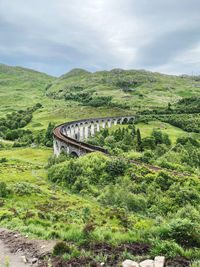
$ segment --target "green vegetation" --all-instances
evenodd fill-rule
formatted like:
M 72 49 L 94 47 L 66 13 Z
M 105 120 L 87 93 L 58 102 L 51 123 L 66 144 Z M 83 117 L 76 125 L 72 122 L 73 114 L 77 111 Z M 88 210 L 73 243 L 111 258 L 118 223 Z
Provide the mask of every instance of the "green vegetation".
M 180 172 L 200 174 L 200 142 L 198 141 L 200 136 L 196 134 L 191 135 L 181 130 L 158 121 L 155 121 L 147 124 L 142 123 L 135 125 L 134 124 L 113 127 L 109 132 L 108 129 L 103 130 L 94 137 L 88 140 L 89 143 L 106 148 L 111 155 L 138 161 L 142 163 L 147 163 L 151 165 L 158 166 Z M 171 141 L 170 137 L 174 137 Z
M 200 241 L 200 183 L 198 178 L 200 173 L 200 106 L 199 77 L 187 76 L 172 76 L 140 70 L 127 71 L 119 69 L 91 73 L 81 69 L 75 69 L 57 78 L 23 68 L 0 65 L 0 134 L 1 138 L 0 147 L 0 226 L 20 231 L 24 235 L 28 234 L 30 238 L 57 239 L 61 241 L 54 248 L 52 256 L 61 257 L 64 263 L 73 259 L 92 259 L 96 262 L 106 262 L 114 265 L 126 258 L 135 260 L 143 258 L 152 258 L 158 255 L 164 255 L 168 258 L 181 256 L 194 261 L 190 266 L 198 266 Z M 135 123 L 114 126 L 103 130 L 87 141 L 92 144 L 105 147 L 113 157 L 107 157 L 100 153 L 93 153 L 81 158 L 76 159 L 62 153 L 57 159 L 52 154 L 52 129 L 57 124 L 72 120 L 93 117 L 125 115 L 138 114 Z M 144 166 L 133 165 L 130 160 L 161 167 L 189 175 L 174 175 L 164 170 L 156 173 Z M 147 247 L 145 254 L 134 255 L 129 248 L 134 245 L 135 241 Z M 97 244 L 110 247 L 111 255 L 91 248 Z M 114 252 L 118 251 L 117 258 Z
M 198 87 L 199 88 L 200 83 L 198 77 L 188 76 L 173 76 L 150 72 L 142 70 L 130 70 L 114 69 L 110 71 L 103 71 L 91 73 L 79 69 L 75 69 L 65 75 L 63 75 L 53 82 L 47 91 L 48 96 L 54 99 L 66 99 L 66 101 L 73 100 L 78 101 L 82 104 L 82 96 L 86 97 L 87 96 L 89 100 L 98 98 L 107 97 L 111 97 L 111 103 L 124 107 L 132 109 L 134 112 L 143 110 L 147 108 L 160 107 L 168 107 L 168 103 L 174 103 L 174 100 L 178 101 L 184 97 L 195 97 L 200 96 Z M 107 106 L 108 102 L 103 104 Z M 90 105 L 90 100 L 87 104 Z M 194 105 L 198 106 L 198 103 Z M 190 113 L 190 108 L 188 108 L 188 109 Z

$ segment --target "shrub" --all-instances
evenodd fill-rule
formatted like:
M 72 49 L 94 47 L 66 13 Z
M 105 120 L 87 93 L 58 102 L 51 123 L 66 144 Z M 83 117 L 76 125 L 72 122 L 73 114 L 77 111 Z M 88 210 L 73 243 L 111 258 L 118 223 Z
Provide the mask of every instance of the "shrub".
M 119 176 L 120 174 L 120 176 L 124 175 L 125 169 L 126 171 L 127 163 L 123 160 L 117 159 L 113 159 L 109 161 L 108 161 L 106 165 L 106 170 L 110 175 L 110 179 L 112 180 L 115 176 Z
M 21 183 L 17 183 L 14 187 L 14 190 L 16 194 L 23 195 L 29 195 L 33 193 L 41 193 L 41 191 L 39 187 L 39 186 L 34 185 L 34 186 L 26 182 L 19 182 Z
M 0 210 L 0 221 L 6 219 L 11 219 L 13 215 L 13 213 L 9 211 L 5 210 Z
M 95 227 L 93 223 L 92 222 L 88 222 L 90 223 L 87 223 L 84 227 L 82 231 L 84 235 L 90 235 L 95 229 Z
M 174 176 L 167 173 L 164 171 L 160 171 L 155 179 L 156 184 L 160 186 L 158 187 L 162 188 L 160 189 L 164 191 L 168 190 L 171 185 L 175 182 L 175 178 L 172 177 Z
M 127 195 L 126 202 L 126 203 L 128 210 L 133 211 L 139 212 L 144 211 L 146 210 L 147 206 L 147 202 L 145 198 L 141 195 L 138 195 L 130 193 Z
M 176 216 L 177 218 L 181 218 L 182 219 L 187 218 L 193 222 L 198 223 L 200 223 L 200 215 L 199 211 L 192 206 L 192 205 L 189 204 L 179 210 L 178 211 Z
M 0 159 L 0 163 L 4 163 L 7 162 L 7 159 L 4 157 Z
M 152 249 L 150 253 L 151 257 L 153 257 L 153 258 L 158 255 L 162 255 L 168 258 L 169 257 L 173 257 L 184 254 L 183 253 L 183 249 L 175 242 L 173 240 L 169 241 L 154 240 L 152 243 Z
M 6 183 L 4 182 L 0 182 L 0 197 L 6 198 L 11 192 L 12 191 L 8 189 Z
M 170 238 L 175 240 L 178 244 L 186 246 L 192 246 L 199 245 L 200 243 L 200 232 L 197 224 L 192 222 L 188 219 L 182 219 L 176 218 L 178 219 L 174 219 L 167 225 L 166 230 L 166 231 L 162 233 L 161 237 L 164 238 Z
M 54 256 L 61 255 L 65 253 L 70 253 L 71 250 L 69 246 L 64 242 L 60 242 L 56 243 L 56 244 L 53 249 L 53 254 Z

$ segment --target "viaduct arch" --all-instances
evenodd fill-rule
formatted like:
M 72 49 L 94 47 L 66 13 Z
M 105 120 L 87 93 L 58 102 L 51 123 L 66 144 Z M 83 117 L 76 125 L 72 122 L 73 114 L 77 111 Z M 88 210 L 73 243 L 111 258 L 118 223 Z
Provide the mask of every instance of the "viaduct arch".
M 53 142 L 54 154 L 58 157 L 61 152 L 63 148 L 67 154 L 70 154 L 75 157 L 75 156 L 80 157 L 92 152 L 100 151 L 106 154 L 107 153 L 106 149 L 89 144 L 83 142 L 83 140 L 95 135 L 95 132 L 99 132 L 102 128 L 103 129 L 107 127 L 109 128 L 113 125 L 121 124 L 125 121 L 135 120 L 137 116 L 133 115 L 134 116 L 129 116 L 111 117 L 88 119 L 68 122 L 60 125 L 56 126 L 53 131 Z
M 133 115 L 133 116 L 110 117 L 90 119 L 81 120 L 68 122 L 60 125 L 56 126 L 53 131 L 53 143 L 54 153 L 58 158 L 63 148 L 67 154 L 71 154 L 74 157 L 80 157 L 92 152 L 96 152 L 99 151 L 110 156 L 104 148 L 85 143 L 83 140 L 89 138 L 90 136 L 94 136 L 95 132 L 99 132 L 103 128 L 110 127 L 113 125 L 121 124 L 125 121 L 135 120 L 137 116 Z M 148 164 L 143 163 L 131 160 L 130 162 L 133 164 L 143 166 L 143 165 L 154 171 L 158 172 L 159 171 L 164 170 L 175 175 L 179 175 L 193 177 L 192 175 L 181 173 L 171 170 L 166 169 L 156 166 L 152 166 Z

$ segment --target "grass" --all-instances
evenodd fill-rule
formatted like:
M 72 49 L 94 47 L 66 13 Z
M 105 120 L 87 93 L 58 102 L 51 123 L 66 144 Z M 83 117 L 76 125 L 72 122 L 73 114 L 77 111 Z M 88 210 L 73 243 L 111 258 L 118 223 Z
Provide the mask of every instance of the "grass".
M 198 91 L 199 82 L 195 81 L 193 77 L 189 77 L 183 78 L 176 76 L 160 74 L 161 73 L 154 73 L 142 70 L 127 70 L 129 71 L 121 70 L 113 70 L 109 71 L 103 71 L 92 73 L 85 72 L 77 73 L 77 72 L 72 75 L 66 79 L 62 76 L 53 82 L 52 86 L 48 89 L 48 93 L 57 93 L 61 98 L 65 92 L 74 92 L 74 87 L 81 86 L 84 92 L 94 91 L 94 95 L 103 96 L 113 96 L 113 102 L 128 104 L 131 108 L 134 111 L 141 107 L 163 106 L 163 105 L 167 106 L 168 102 L 172 103 L 183 97 L 195 96 L 199 95 L 199 89 Z
M 152 121 L 147 124 L 143 123 L 140 123 L 135 126 L 140 129 L 142 138 L 150 135 L 154 128 L 155 129 L 156 129 L 168 134 L 170 139 L 171 139 L 172 143 L 176 143 L 175 142 L 178 137 L 183 137 L 190 136 L 196 138 L 200 140 L 200 136 L 199 134 L 191 133 L 186 132 L 179 128 L 171 125 L 168 123 L 166 123 L 158 121 Z
M 141 137 L 143 138 L 151 135 L 153 129 L 159 130 L 163 133 L 167 133 L 169 136 L 169 137 L 173 144 L 175 143 L 177 138 L 180 137 L 186 137 L 190 136 L 198 140 L 200 140 L 200 134 L 194 133 L 189 133 L 177 127 L 171 125 L 171 124 L 159 121 L 151 121 L 147 123 L 140 123 L 136 124 L 136 128 L 139 128 L 141 133 Z M 120 125 L 115 125 L 117 126 L 113 126 L 108 130 L 110 131 L 114 130 L 118 128 L 126 127 L 128 126 Z
M 45 74 L 22 68 L 0 65 L 0 117 L 13 111 L 30 107 L 39 102 L 44 107 L 34 112 L 32 121 L 25 128 L 35 132 L 46 129 L 50 121 L 58 124 L 73 120 L 95 117 L 117 116 L 133 114 L 144 107 L 149 108 L 157 106 L 167 106 L 168 102 L 175 102 L 182 97 L 195 96 L 200 96 L 199 86 L 200 82 L 195 82 L 192 77 L 183 78 L 144 71 L 121 71 L 117 70 L 97 72 L 93 74 L 82 71 L 73 71 L 59 78 L 52 77 Z M 7 199 L 0 198 L 0 203 L 4 203 L 0 207 L 0 226 L 20 231 L 24 235 L 28 234 L 30 238 L 49 239 L 59 239 L 75 243 L 78 245 L 93 241 L 106 242 L 114 245 L 125 242 L 151 242 L 146 230 L 136 227 L 145 221 L 150 227 L 154 224 L 155 220 L 136 213 L 126 213 L 129 224 L 128 228 L 123 226 L 123 218 L 116 216 L 116 207 L 111 208 L 102 205 L 95 199 L 72 194 L 65 188 L 51 183 L 47 180 L 45 166 L 49 157 L 52 153 L 52 149 L 28 147 L 0 150 L 0 159 L 5 157 L 8 161 L 0 164 L 0 182 L 4 181 L 13 192 Z M 50 98 L 45 94 L 57 92 L 60 97 L 65 91 L 74 92 L 75 86 L 82 86 L 85 92 L 92 91 L 94 96 L 112 96 L 112 102 L 130 105 L 130 110 L 126 109 L 102 107 L 98 108 L 80 105 L 80 103 L 71 101 L 65 101 L 63 97 L 56 99 Z M 137 125 L 141 132 L 142 137 L 148 136 L 153 129 L 158 129 L 169 134 L 170 138 L 174 144 L 176 137 L 192 135 L 199 139 L 199 135 L 187 133 L 180 129 L 159 121 L 153 121 L 146 124 L 141 123 Z M 41 189 L 37 192 L 28 194 L 16 192 L 15 188 L 25 182 L 31 186 Z M 86 223 L 93 221 L 95 227 L 94 231 L 87 237 L 82 233 Z M 121 81 L 128 81 L 131 92 L 125 92 L 124 87 L 116 85 Z M 182 251 L 186 256 L 197 259 L 200 255 L 191 251 Z M 100 254 L 96 257 L 96 261 L 104 261 L 105 256 Z M 125 251 L 122 257 L 126 258 L 128 255 Z M 140 154 L 134 151 L 134 158 Z M 130 85 L 133 80 L 138 85 Z M 71 257 L 71 255 L 65 255 L 64 259 Z M 49 84 L 53 85 L 46 91 Z M 81 254 L 89 255 L 87 251 Z M 124 127 L 120 125 L 116 127 Z
M 142 107 L 151 108 L 157 106 L 167 106 L 168 102 L 172 103 L 184 96 L 200 96 L 198 88 L 200 82 L 194 81 L 193 77 L 181 78 L 176 76 L 153 73 L 146 71 L 138 70 L 120 71 L 116 70 L 96 72 L 92 74 L 83 70 L 73 70 L 67 74 L 57 78 L 42 73 L 27 69 L 18 67 L 12 67 L 0 64 L 0 117 L 4 116 L 6 113 L 25 108 L 30 107 L 39 102 L 43 105 L 43 108 L 38 110 L 33 114 L 33 118 L 30 124 L 24 128 L 34 131 L 45 129 L 50 121 L 54 122 L 58 124 L 72 120 L 93 117 L 115 116 L 116 115 L 133 114 Z M 74 93 L 77 86 L 82 87 L 84 92 L 93 91 L 93 96 L 112 96 L 114 103 L 126 104 L 130 106 L 130 110 L 126 110 L 118 108 L 95 108 L 84 106 L 80 106 L 80 103 L 71 101 L 65 101 L 61 94 L 67 91 Z M 45 95 L 51 93 L 58 93 L 62 96 L 58 99 L 54 99 Z M 123 84 L 119 86 L 119 82 L 124 82 L 128 82 L 128 86 L 131 91 L 129 92 L 123 91 L 127 88 Z M 132 82 L 139 83 L 135 86 Z M 182 92 L 186 93 L 183 96 Z
M 0 158 L 4 158 L 3 157 L 10 159 L 9 160 L 16 160 L 34 164 L 34 163 L 39 164 L 45 164 L 48 158 L 52 153 L 52 149 L 48 148 L 42 149 L 26 147 L 27 148 L 20 148 L 9 150 L 1 150 L 0 153 Z
M 113 227 L 117 229 L 124 229 L 121 225 L 120 219 L 106 217 L 113 212 L 111 208 L 103 207 L 97 202 L 94 200 L 87 199 L 77 195 L 71 195 L 67 190 L 53 184 L 50 184 L 46 179 L 46 173 L 43 168 L 51 151 L 52 150 L 27 148 L 25 149 L 17 149 L 13 151 L 14 155 L 9 151 L 0 151 L 0 156 L 7 156 L 8 162 L 0 165 L 0 181 L 3 181 L 13 190 L 14 194 L 6 199 L 4 207 L 0 207 L 0 225 L 11 229 L 20 231 L 25 234 L 28 234 L 32 238 L 52 239 L 59 238 L 68 241 L 80 242 L 82 235 L 82 229 L 85 224 L 84 208 L 87 206 L 91 213 L 91 219 L 98 227 L 95 235 L 97 239 L 103 239 L 102 232 L 106 234 L 106 230 L 110 229 Z M 14 191 L 15 185 L 24 182 L 35 186 L 39 186 L 40 192 L 27 195 L 25 194 L 19 195 Z M 28 161 L 30 165 L 25 164 L 26 155 L 29 155 Z M 117 234 L 113 234 L 112 238 L 116 238 Z M 1 217 L 1 211 L 2 213 L 4 217 Z M 12 220 L 10 220 L 10 216 L 12 216 Z M 39 154 L 41 159 L 39 161 Z

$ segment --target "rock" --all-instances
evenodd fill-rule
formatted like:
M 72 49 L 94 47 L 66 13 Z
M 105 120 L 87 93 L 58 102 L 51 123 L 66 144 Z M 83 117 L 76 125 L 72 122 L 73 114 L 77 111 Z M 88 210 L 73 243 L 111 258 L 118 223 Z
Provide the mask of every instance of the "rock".
M 18 234 L 16 234 L 13 236 L 17 238 L 18 236 Z
M 47 246 L 44 245 L 40 247 L 42 248 L 40 249 L 43 249 Z
M 31 261 L 32 265 L 33 264 L 37 263 L 38 259 L 37 258 L 33 258 Z
M 154 267 L 154 261 L 152 260 L 146 260 L 141 262 L 140 262 L 139 266 L 142 267 Z
M 25 263 L 27 263 L 27 260 L 25 256 L 21 256 L 21 260 Z
M 154 267 L 164 267 L 165 261 L 165 257 L 163 256 L 156 256 L 154 260 Z
M 105 264 L 106 263 L 102 262 L 101 261 L 100 266 L 104 266 Z
M 122 267 L 139 267 L 139 264 L 138 263 L 131 260 L 127 260 L 129 259 L 125 260 L 122 264 Z

